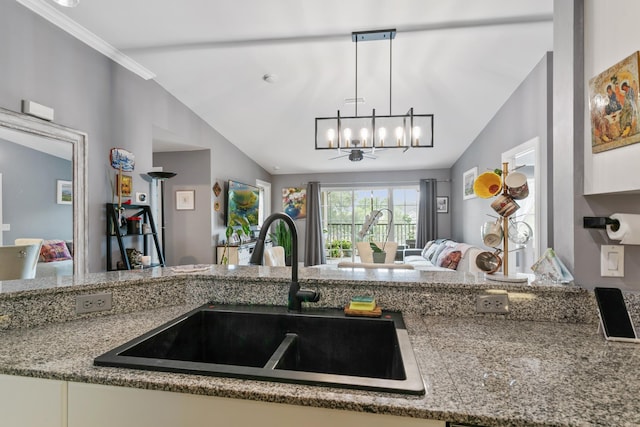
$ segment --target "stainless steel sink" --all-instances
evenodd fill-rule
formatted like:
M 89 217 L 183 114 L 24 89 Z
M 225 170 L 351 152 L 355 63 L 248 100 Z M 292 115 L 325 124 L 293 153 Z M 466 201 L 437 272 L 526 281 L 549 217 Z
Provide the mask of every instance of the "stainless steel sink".
M 415 394 L 424 394 L 424 385 L 400 313 L 384 313 L 380 319 L 346 317 L 341 310 L 317 310 L 301 313 L 288 313 L 285 307 L 215 305 L 207 304 L 177 318 L 96 358 L 94 365 L 266 380 Z

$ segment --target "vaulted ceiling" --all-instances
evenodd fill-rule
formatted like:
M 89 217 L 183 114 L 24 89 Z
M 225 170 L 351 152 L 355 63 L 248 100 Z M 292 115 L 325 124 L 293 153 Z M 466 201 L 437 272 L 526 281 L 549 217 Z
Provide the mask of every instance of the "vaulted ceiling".
M 264 168 L 273 174 L 317 172 L 449 168 L 458 158 L 548 50 L 552 50 L 553 39 L 552 28 L 553 0 L 179 0 L 82 0 L 77 8 L 54 7 L 152 72 L 156 81 Z M 328 160 L 336 154 L 314 149 L 314 117 L 353 114 L 354 105 L 345 105 L 345 99 L 355 96 L 355 52 L 351 32 L 395 28 L 398 34 L 393 42 L 392 113 L 403 113 L 413 106 L 415 113 L 435 113 L 434 148 L 384 151 L 376 158 L 354 163 L 345 158 Z M 358 108 L 359 114 L 369 114 L 374 107 L 379 115 L 389 111 L 389 47 L 385 41 L 360 43 L 358 57 L 358 96 L 366 98 Z M 178 134 L 173 138 L 159 136 L 155 149 L 170 149 L 183 142 Z M 273 84 L 263 81 L 265 73 L 276 76 Z M 50 0 L 32 0 L 50 4 Z

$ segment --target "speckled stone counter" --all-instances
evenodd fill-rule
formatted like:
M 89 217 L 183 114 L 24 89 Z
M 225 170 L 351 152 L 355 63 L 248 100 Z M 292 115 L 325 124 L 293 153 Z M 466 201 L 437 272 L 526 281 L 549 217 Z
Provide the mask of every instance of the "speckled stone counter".
M 0 329 L 27 327 L 75 319 L 75 296 L 89 293 L 108 292 L 113 295 L 113 309 L 106 313 L 99 313 L 94 316 L 134 311 L 186 303 L 203 303 L 210 300 L 227 303 L 286 305 L 291 269 L 286 267 L 230 266 L 199 266 L 198 271 L 186 272 L 184 268 L 162 268 L 90 274 L 83 277 L 0 282 Z M 451 272 L 432 272 L 404 270 L 336 269 L 301 268 L 299 272 L 301 286 L 319 290 L 323 296 L 317 306 L 338 308 L 344 306 L 354 294 L 373 294 L 385 309 L 416 312 L 428 315 L 475 316 L 476 296 L 490 290 L 510 293 L 511 319 L 593 323 L 597 320 L 592 294 L 576 286 L 532 286 L 490 282 L 480 275 Z
M 410 314 L 404 316 L 427 391 L 425 396 L 410 396 L 236 379 L 96 367 L 91 364 L 94 357 L 192 308 L 189 304 L 146 311 L 0 332 L 0 373 L 73 381 L 304 405 L 471 423 L 488 426 L 625 425 L 640 425 L 640 383 L 634 373 L 640 371 L 640 347 L 632 344 L 606 343 L 592 324 L 515 321 L 493 318 L 456 318 Z
M 402 311 L 426 387 L 426 396 L 413 396 L 224 378 L 94 367 L 92 358 L 206 302 L 284 305 L 291 271 L 287 268 L 211 266 L 192 272 L 163 269 L 107 273 L 47 282 L 31 281 L 3 282 L 0 297 L 0 360 L 0 373 L 53 379 L 303 405 L 461 422 L 489 426 L 640 425 L 640 382 L 634 372 L 640 371 L 640 345 L 606 342 L 598 332 L 593 294 L 578 287 L 554 286 L 529 286 L 489 283 L 482 277 L 468 274 L 420 272 L 404 270 L 375 271 L 367 270 L 300 269 L 301 285 L 320 290 L 324 295 L 318 306 L 341 307 L 353 294 L 373 294 L 385 309 Z M 507 316 L 476 314 L 475 296 L 495 289 L 509 294 L 511 311 Z M 113 309 L 103 313 L 75 315 L 75 296 L 94 292 L 111 292 L 115 303 Z M 639 307 L 637 295 L 631 295 L 631 306 Z

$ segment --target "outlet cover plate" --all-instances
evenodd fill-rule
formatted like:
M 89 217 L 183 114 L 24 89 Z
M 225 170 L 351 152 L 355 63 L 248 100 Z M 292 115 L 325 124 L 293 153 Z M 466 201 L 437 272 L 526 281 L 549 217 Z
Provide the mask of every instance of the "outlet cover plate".
M 76 296 L 76 314 L 81 314 L 111 310 L 112 306 L 112 293 L 102 293 L 100 294 L 89 294 Z
M 624 277 L 624 245 L 601 245 L 601 277 Z
M 476 299 L 476 313 L 493 313 L 504 314 L 509 313 L 509 301 L 507 293 L 497 293 L 495 294 L 488 294 L 478 295 Z

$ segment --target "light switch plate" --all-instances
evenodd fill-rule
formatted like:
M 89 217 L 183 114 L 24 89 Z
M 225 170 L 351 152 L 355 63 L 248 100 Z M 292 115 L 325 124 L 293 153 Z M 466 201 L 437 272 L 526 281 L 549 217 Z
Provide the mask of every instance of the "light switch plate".
M 601 245 L 601 277 L 624 277 L 624 246 L 620 245 Z

